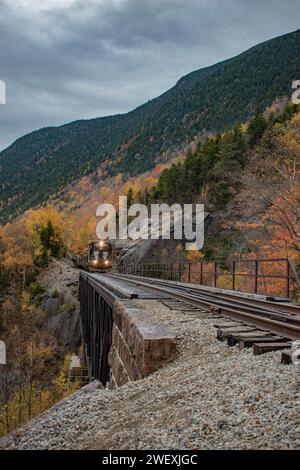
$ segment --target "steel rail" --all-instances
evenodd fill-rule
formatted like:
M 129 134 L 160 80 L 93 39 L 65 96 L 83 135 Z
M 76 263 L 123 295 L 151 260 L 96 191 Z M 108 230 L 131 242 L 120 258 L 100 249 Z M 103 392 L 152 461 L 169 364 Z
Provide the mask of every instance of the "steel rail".
M 228 292 L 219 288 L 207 287 L 175 281 L 163 280 L 153 278 L 143 277 L 147 282 L 162 285 L 176 286 L 179 289 L 185 290 L 188 292 L 205 293 L 205 296 L 216 297 L 220 299 L 235 301 L 248 305 L 253 305 L 257 307 L 265 308 L 269 311 L 271 309 L 278 313 L 284 312 L 293 315 L 298 315 L 300 321 L 300 305 L 289 303 L 275 302 L 271 300 L 267 300 L 260 298 L 258 294 L 257 297 L 250 297 L 254 294 L 244 293 L 239 294 L 238 291 Z M 140 279 L 140 276 L 132 276 L 132 277 Z
M 205 300 L 212 299 L 215 306 L 224 307 L 230 307 L 235 306 L 240 309 L 242 305 L 243 310 L 252 313 L 259 313 L 262 315 L 268 316 L 271 318 L 276 318 L 283 321 L 288 321 L 300 324 L 300 316 L 290 315 L 286 315 L 285 313 L 271 309 L 263 308 L 259 306 L 254 306 L 243 300 L 243 298 L 236 299 L 236 298 L 230 301 L 222 297 L 218 296 L 213 297 L 211 293 L 200 293 L 196 292 L 197 296 L 196 299 L 201 299 Z M 183 290 L 189 294 L 193 294 L 193 289 L 183 289 Z M 170 286 L 170 289 L 182 289 L 181 286 L 174 287 Z M 162 283 L 156 283 L 154 284 L 161 285 L 165 285 Z
M 209 297 L 217 301 L 220 300 L 228 301 L 239 304 L 243 303 L 244 306 L 250 308 L 253 306 L 267 313 L 273 312 L 271 313 L 282 315 L 284 313 L 288 313 L 285 319 L 289 320 L 292 316 L 296 317 L 300 320 L 300 306 L 289 303 L 279 303 L 272 301 L 262 299 L 258 297 L 250 297 L 251 294 L 239 293 L 235 291 L 231 293 L 221 289 L 217 288 L 200 286 L 198 285 L 179 282 L 145 277 L 141 277 L 150 284 L 165 285 L 169 285 L 170 287 L 186 291 L 189 293 L 194 292 L 201 295 L 205 295 L 206 298 Z M 138 276 L 125 275 L 138 280 L 142 278 Z
M 300 319 L 292 316 L 270 310 L 245 306 L 243 300 L 234 301 L 221 300 L 218 298 L 212 298 L 208 296 L 196 294 L 191 294 L 187 292 L 178 292 L 177 286 L 171 287 L 170 284 L 163 281 L 159 284 L 155 282 L 144 280 L 146 278 L 135 277 L 134 280 L 131 276 L 123 275 L 115 275 L 109 274 L 108 276 L 117 278 L 155 292 L 190 304 L 199 308 L 199 306 L 209 308 L 213 307 L 218 308 L 218 312 L 236 320 L 242 321 L 261 329 L 275 333 L 292 340 L 300 339 Z

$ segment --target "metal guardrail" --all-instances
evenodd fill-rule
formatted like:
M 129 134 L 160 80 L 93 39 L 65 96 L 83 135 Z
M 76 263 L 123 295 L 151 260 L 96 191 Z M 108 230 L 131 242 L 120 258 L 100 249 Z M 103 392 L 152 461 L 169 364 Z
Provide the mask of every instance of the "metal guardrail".
M 130 274 L 144 277 L 148 277 L 192 283 L 210 287 L 218 287 L 231 290 L 290 298 L 300 296 L 300 280 L 293 262 L 288 258 L 268 258 L 264 259 L 244 259 L 236 261 L 225 262 L 217 261 L 201 261 L 189 262 L 185 260 L 171 260 L 167 263 L 152 263 L 119 265 L 119 272 L 123 274 Z

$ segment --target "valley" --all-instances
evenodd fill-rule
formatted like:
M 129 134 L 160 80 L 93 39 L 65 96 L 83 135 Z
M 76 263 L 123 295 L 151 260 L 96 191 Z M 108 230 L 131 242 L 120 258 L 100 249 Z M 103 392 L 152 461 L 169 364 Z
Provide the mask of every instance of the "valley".
M 291 102 L 293 80 L 298 77 L 300 68 L 300 34 L 298 30 L 262 43 L 235 57 L 184 76 L 169 91 L 126 114 L 76 121 L 56 127 L 47 127 L 21 137 L 0 154 L 0 339 L 5 341 L 8 359 L 0 383 L 0 432 L 2 449 L 148 449 L 154 446 L 158 449 L 299 449 L 299 425 L 298 381 L 291 358 L 292 341 L 298 339 L 300 252 L 300 105 Z M 90 274 L 84 265 L 81 278 L 78 259 L 96 237 L 97 207 L 107 202 L 117 207 L 120 196 L 127 196 L 127 209 L 134 204 L 143 204 L 149 214 L 153 204 L 205 204 L 205 242 L 201 249 L 186 251 L 186 240 L 110 240 L 112 271 Z M 279 303 L 267 313 L 280 321 L 279 330 L 240 322 L 204 299 L 204 306 L 188 305 L 188 297 L 177 305 L 175 288 L 163 301 L 153 279 L 149 293 L 138 278 L 135 290 L 115 295 L 120 282 L 109 277 L 108 272 L 141 277 L 149 276 L 170 282 L 188 282 L 189 294 L 201 298 L 201 289 L 192 292 L 193 284 L 217 291 L 216 298 L 234 291 L 248 299 L 248 317 L 253 313 L 253 303 L 274 300 Z M 216 326 L 220 324 L 238 332 L 259 336 L 233 337 L 228 347 L 216 339 Z M 295 312 L 293 335 L 289 333 L 282 314 L 289 310 Z M 260 336 L 266 343 L 257 349 L 267 354 L 252 356 L 250 348 Z M 81 363 L 75 380 L 70 379 L 70 365 L 74 359 Z M 276 348 L 289 351 L 284 361 Z M 80 378 L 82 374 L 90 383 L 85 388 Z M 239 349 L 238 342 L 244 340 L 249 346 Z M 130 223 L 133 217 L 126 215 L 125 222 Z M 230 304 L 235 314 L 239 306 Z M 218 335 L 227 333 L 218 327 Z

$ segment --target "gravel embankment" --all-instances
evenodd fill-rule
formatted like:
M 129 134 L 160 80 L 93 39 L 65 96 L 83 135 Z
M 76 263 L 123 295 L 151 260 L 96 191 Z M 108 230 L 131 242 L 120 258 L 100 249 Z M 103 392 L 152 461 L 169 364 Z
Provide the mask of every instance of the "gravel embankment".
M 126 385 L 116 391 L 105 390 L 89 385 L 57 406 L 31 421 L 25 428 L 9 436 L 3 447 L 13 449 L 293 449 L 300 448 L 300 419 L 297 382 L 294 366 L 284 366 L 280 364 L 280 352 L 254 357 L 251 350 L 238 351 L 238 347 L 230 348 L 216 340 L 216 331 L 213 320 L 198 318 L 194 315 L 171 311 L 165 306 L 148 300 L 148 306 L 155 317 L 178 333 L 179 356 L 175 361 L 144 380 Z

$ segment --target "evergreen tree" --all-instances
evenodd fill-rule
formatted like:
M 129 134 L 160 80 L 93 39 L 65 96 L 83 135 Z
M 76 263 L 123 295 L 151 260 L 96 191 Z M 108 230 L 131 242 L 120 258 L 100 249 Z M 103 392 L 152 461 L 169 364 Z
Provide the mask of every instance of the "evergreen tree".
M 259 108 L 257 108 L 254 116 L 250 122 L 248 127 L 249 143 L 251 147 L 253 147 L 263 135 L 267 127 L 267 123 L 261 112 Z
M 127 209 L 130 209 L 128 208 L 132 205 L 134 198 L 134 194 L 132 188 L 130 187 L 127 193 Z
M 40 260 L 44 266 L 48 261 L 49 255 L 58 258 L 61 254 L 63 246 L 62 242 L 53 227 L 51 221 L 47 221 L 49 222 L 39 230 L 39 236 L 41 247 L 41 253 Z
M 215 138 L 210 138 L 206 140 L 203 147 L 201 157 L 201 174 L 202 184 L 210 182 L 212 177 L 212 172 L 217 160 L 221 142 L 221 138 L 219 135 Z
M 228 202 L 237 186 L 240 179 L 241 162 L 240 164 L 241 155 L 240 141 L 233 132 L 229 132 L 224 138 L 221 144 L 216 164 L 215 164 L 212 172 L 213 182 L 212 186 L 214 192 L 213 199 L 218 207 L 222 206 Z
M 181 175 L 180 177 L 181 169 L 181 164 L 175 165 L 173 164 L 170 168 L 163 171 L 159 180 L 157 187 L 157 191 L 156 195 L 158 199 L 164 202 L 171 203 L 178 200 L 178 198 L 180 191 L 180 183 Z
M 240 172 L 245 163 L 246 149 L 245 140 L 243 130 L 241 125 L 237 125 L 234 129 L 226 134 L 223 138 L 219 135 L 207 139 L 199 144 L 194 152 L 189 150 L 183 163 L 173 164 L 170 168 L 163 171 L 160 177 L 157 185 L 151 195 L 156 201 L 172 204 L 176 202 L 181 203 L 192 203 L 200 195 L 205 198 L 205 201 L 214 203 L 216 207 L 220 207 L 226 204 L 239 186 L 240 176 Z

